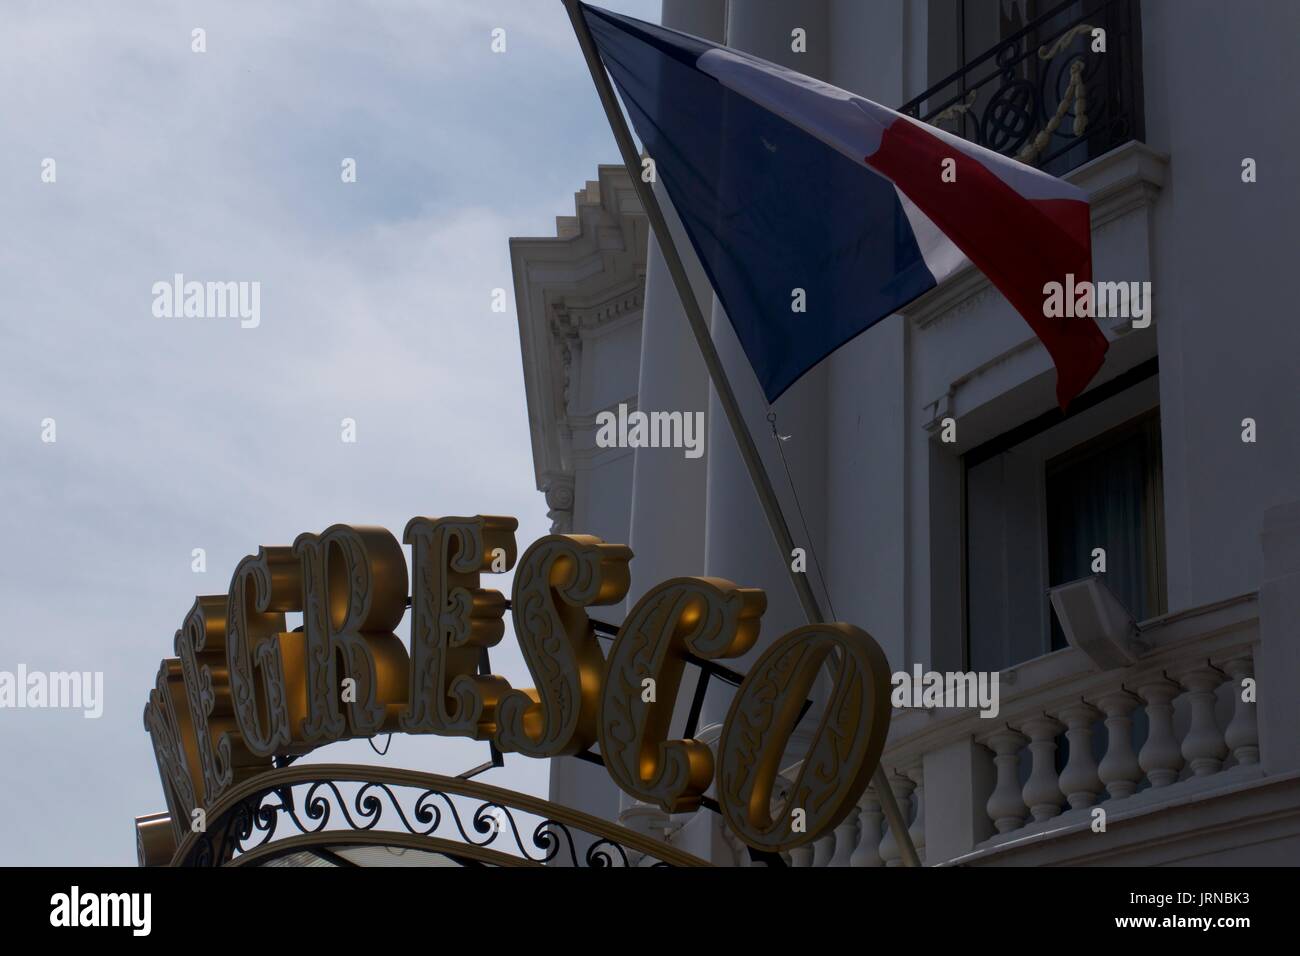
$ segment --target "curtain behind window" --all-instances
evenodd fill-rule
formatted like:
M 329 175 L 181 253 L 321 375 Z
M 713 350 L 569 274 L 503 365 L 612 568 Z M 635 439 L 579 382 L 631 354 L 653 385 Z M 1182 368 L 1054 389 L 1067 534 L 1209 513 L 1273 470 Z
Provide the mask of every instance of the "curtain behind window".
M 1092 575 L 1093 549 L 1104 548 L 1106 565 L 1103 581 L 1138 621 L 1163 612 L 1160 466 L 1158 417 L 1148 416 L 1120 428 L 1080 448 L 1047 463 L 1046 492 L 1048 527 L 1049 584 L 1053 586 Z M 1067 646 L 1062 631 L 1053 613 L 1051 648 L 1055 650 Z

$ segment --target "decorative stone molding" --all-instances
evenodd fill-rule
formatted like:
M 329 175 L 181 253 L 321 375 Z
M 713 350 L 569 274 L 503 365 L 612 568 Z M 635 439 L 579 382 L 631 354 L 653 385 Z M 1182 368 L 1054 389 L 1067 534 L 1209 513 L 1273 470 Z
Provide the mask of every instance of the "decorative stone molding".
M 570 393 L 576 365 L 580 362 L 584 338 L 626 316 L 640 312 L 643 304 L 644 288 L 644 276 L 639 273 L 633 280 L 632 287 L 618 290 L 611 297 L 591 304 L 570 296 L 552 301 L 549 327 L 561 368 L 560 381 L 560 406 L 565 412 L 565 419 L 571 433 L 575 413 Z
M 511 238 L 510 243 L 536 485 L 544 493 L 554 532 L 572 531 L 576 507 L 575 476 L 585 452 L 575 448 L 574 435 L 592 422 L 595 410 L 581 407 L 583 354 L 594 338 L 625 322 L 637 322 L 643 304 L 648 225 L 629 176 L 622 166 L 602 165 L 597 176 L 575 195 L 575 215 L 557 217 L 555 237 Z
M 573 532 L 574 480 L 572 474 L 560 474 L 552 477 L 542 488 L 548 508 L 547 516 L 551 521 L 551 532 L 560 534 Z

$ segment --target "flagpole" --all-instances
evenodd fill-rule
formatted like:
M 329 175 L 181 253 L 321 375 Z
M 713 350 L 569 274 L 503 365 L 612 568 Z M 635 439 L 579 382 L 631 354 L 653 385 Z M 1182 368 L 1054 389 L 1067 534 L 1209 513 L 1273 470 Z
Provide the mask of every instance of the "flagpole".
M 806 574 L 793 569 L 792 554 L 796 546 L 773 486 L 745 421 L 665 218 L 651 185 L 641 178 L 640 156 L 577 0 L 563 0 L 627 170 L 640 199 L 701 352 L 712 383 L 737 443 L 742 457 L 805 614 L 810 623 L 825 623 L 825 618 Z M 878 765 L 871 781 L 906 866 L 921 866 L 905 821 L 883 769 Z

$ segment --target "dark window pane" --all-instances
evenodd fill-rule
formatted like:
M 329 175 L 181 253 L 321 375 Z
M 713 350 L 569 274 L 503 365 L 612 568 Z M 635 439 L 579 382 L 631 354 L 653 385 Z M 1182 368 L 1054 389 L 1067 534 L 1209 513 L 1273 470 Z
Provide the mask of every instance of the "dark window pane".
M 1092 575 L 1093 549 L 1104 548 L 1106 561 L 1105 584 L 1139 621 L 1159 613 L 1162 602 L 1156 565 L 1160 557 L 1159 484 L 1160 454 L 1157 417 L 1150 416 L 1120 428 L 1047 464 L 1046 490 L 1048 527 L 1049 587 Z M 1052 650 L 1066 646 L 1063 633 L 1052 615 Z

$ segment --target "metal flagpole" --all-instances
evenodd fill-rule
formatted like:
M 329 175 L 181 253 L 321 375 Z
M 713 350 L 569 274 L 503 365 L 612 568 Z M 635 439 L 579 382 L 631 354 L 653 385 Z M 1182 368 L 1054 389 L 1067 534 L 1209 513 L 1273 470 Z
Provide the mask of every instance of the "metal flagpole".
M 804 611 L 810 623 L 825 623 L 825 618 L 806 574 L 794 570 L 791 558 L 795 544 L 773 486 L 748 428 L 716 348 L 661 208 L 650 184 L 642 180 L 640 156 L 577 0 L 562 0 L 567 10 L 627 170 L 643 206 L 700 349 L 711 380 L 738 445 L 745 464 Z M 921 866 L 902 814 L 882 767 L 877 766 L 872 782 L 906 865 Z

